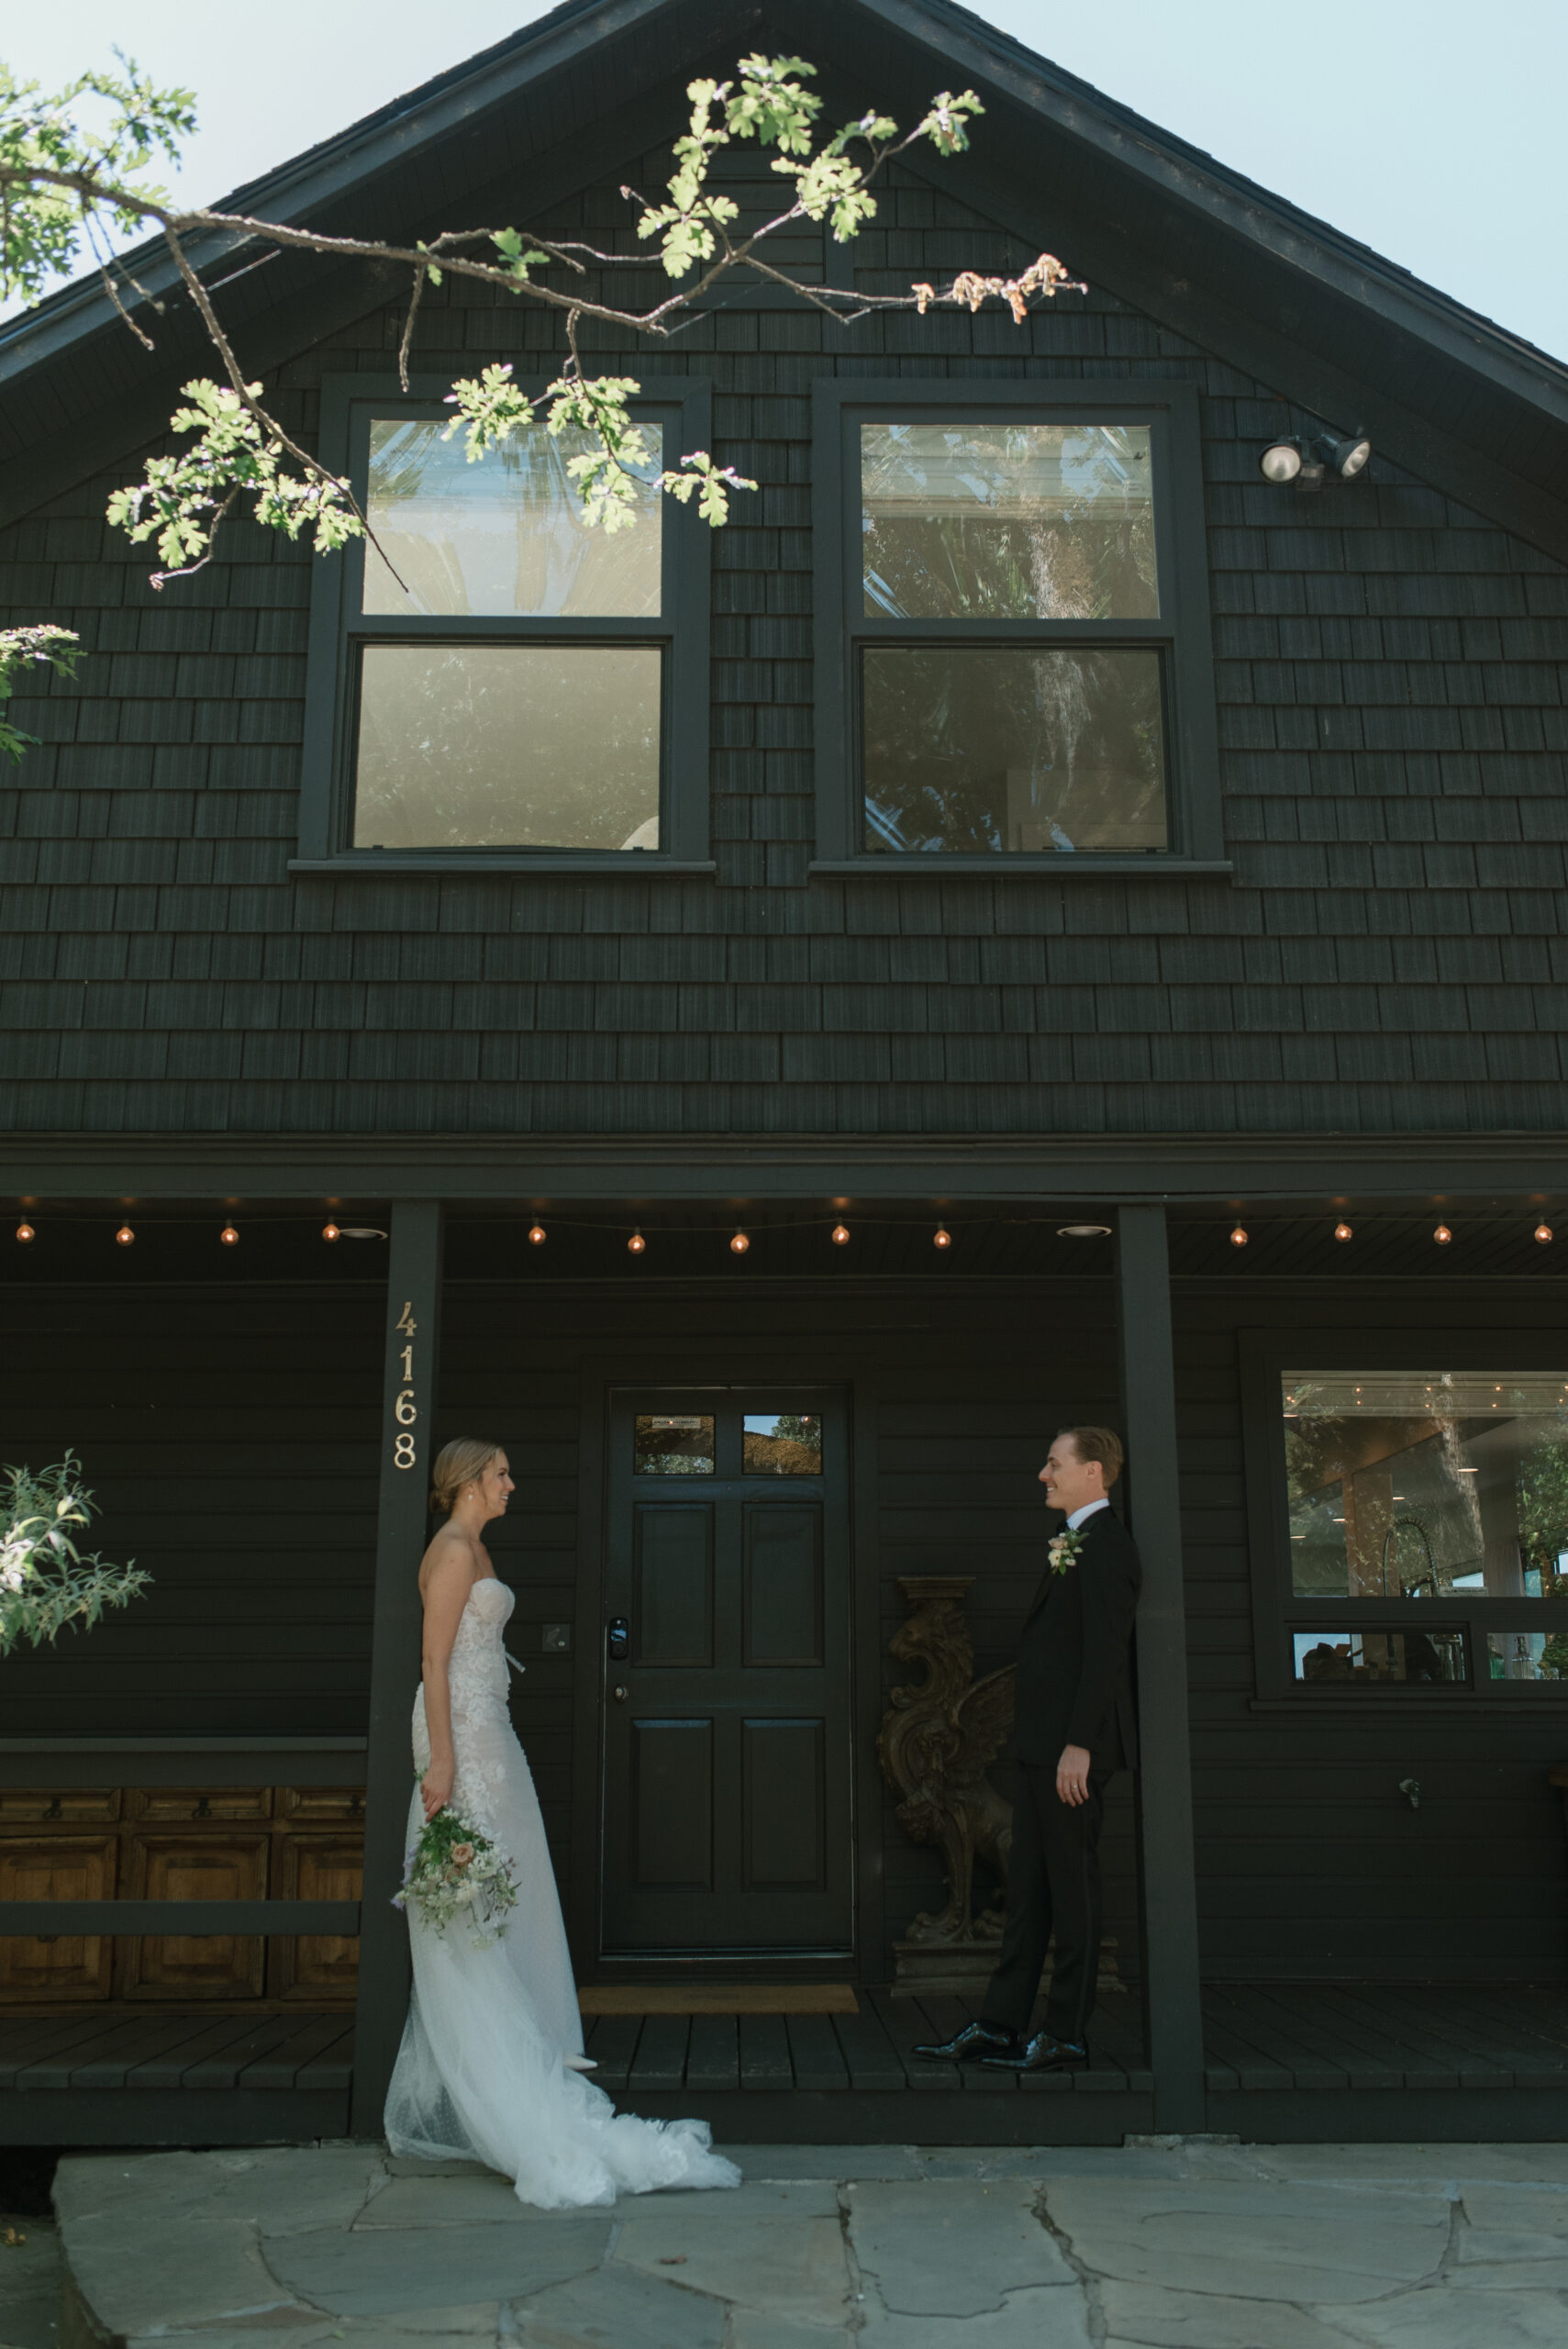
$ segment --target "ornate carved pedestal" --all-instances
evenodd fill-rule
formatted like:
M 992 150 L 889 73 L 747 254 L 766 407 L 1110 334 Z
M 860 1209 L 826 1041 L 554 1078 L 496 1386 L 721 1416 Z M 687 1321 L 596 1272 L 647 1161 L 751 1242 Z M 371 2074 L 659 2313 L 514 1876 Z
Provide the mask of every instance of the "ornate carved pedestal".
M 949 1900 L 940 1914 L 917 1913 L 905 1940 L 895 1943 L 895 1994 L 977 1998 L 990 1978 L 1006 1918 L 1002 1898 L 977 1917 L 973 1913 L 973 1871 L 977 1858 L 1006 1887 L 1013 1810 L 986 1776 L 1013 1728 L 1016 1670 L 1010 1665 L 976 1681 L 963 1604 L 973 1576 L 910 1576 L 899 1580 L 910 1613 L 889 1644 L 899 1663 L 924 1665 L 924 1680 L 895 1688 L 878 1736 L 878 1758 L 889 1786 L 900 1798 L 896 1816 L 913 1842 L 938 1845 L 944 1862 Z M 1101 1943 L 1100 1991 L 1121 1989 L 1113 1941 Z

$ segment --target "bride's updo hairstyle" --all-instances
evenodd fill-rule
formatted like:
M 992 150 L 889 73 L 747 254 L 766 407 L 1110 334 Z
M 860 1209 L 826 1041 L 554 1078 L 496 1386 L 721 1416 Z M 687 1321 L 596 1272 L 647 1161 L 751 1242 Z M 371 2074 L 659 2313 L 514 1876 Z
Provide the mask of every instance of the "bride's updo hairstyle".
M 478 1479 L 504 1448 L 496 1442 L 470 1437 L 454 1439 L 442 1447 L 434 1463 L 429 1503 L 434 1510 L 450 1515 L 464 1485 Z

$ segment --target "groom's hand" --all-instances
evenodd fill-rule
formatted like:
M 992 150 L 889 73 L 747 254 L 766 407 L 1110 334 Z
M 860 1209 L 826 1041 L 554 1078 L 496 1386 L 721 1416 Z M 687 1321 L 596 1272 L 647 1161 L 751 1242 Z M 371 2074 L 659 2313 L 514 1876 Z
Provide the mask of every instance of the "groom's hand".
M 1065 1746 L 1058 1764 L 1056 1787 L 1059 1801 L 1073 1808 L 1083 1804 L 1088 1799 L 1088 1780 L 1091 1760 L 1090 1750 L 1070 1744 Z

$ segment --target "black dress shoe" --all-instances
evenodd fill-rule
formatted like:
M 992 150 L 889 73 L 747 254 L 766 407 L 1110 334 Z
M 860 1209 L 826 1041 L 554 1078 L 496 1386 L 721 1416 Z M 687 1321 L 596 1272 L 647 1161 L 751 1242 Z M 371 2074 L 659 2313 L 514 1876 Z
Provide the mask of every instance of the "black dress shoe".
M 1088 2056 L 1087 2043 L 1057 2039 L 1043 2030 L 1032 2037 L 1021 2050 L 1006 2054 L 988 2054 L 982 2058 L 985 2067 L 1006 2069 L 1019 2074 L 1066 2069 L 1087 2064 Z
M 977 2021 L 970 2022 L 945 2043 L 917 2044 L 912 2052 L 921 2057 L 967 2063 L 1012 2059 L 1018 2054 L 1019 2043 L 1016 2034 Z

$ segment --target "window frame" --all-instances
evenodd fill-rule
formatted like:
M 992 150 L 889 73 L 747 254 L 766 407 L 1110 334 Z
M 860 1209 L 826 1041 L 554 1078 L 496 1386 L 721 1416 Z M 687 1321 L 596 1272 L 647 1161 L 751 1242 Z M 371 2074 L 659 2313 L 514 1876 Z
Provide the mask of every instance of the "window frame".
M 1568 1683 L 1493 1680 L 1484 1669 L 1487 1631 L 1568 1630 L 1568 1599 L 1472 1597 L 1452 1593 L 1440 1603 L 1419 1599 L 1299 1598 L 1293 1592 L 1283 1414 L 1277 1408 L 1284 1369 L 1342 1371 L 1351 1364 L 1374 1371 L 1415 1371 L 1440 1364 L 1482 1373 L 1563 1368 L 1565 1346 L 1546 1334 L 1438 1326 L 1363 1335 L 1360 1330 L 1253 1330 L 1238 1333 L 1257 1703 L 1268 1709 L 1357 1711 L 1393 1707 L 1439 1709 L 1568 1708 Z M 1295 1680 L 1291 1642 L 1295 1631 L 1353 1627 L 1367 1629 L 1464 1629 L 1470 1674 L 1465 1684 L 1384 1684 L 1361 1688 Z
M 1181 383 L 1130 389 L 1125 378 L 1084 377 L 1069 383 L 1018 379 L 976 383 L 958 378 L 818 379 L 814 393 L 815 645 L 817 830 L 814 872 L 1162 875 L 1229 873 L 1222 825 L 1207 535 L 1196 388 Z M 1148 852 L 873 852 L 864 848 L 860 684 L 862 650 L 867 645 L 924 642 L 973 648 L 1009 643 L 1158 649 L 1162 654 L 1165 699 L 1168 848 Z M 857 522 L 860 512 L 859 429 L 862 423 L 994 421 L 1012 410 L 1019 422 L 1147 425 L 1151 432 L 1160 618 L 1111 621 L 880 622 L 863 614 Z
M 709 626 L 712 532 L 695 509 L 663 498 L 661 613 L 655 619 L 575 616 L 406 616 L 362 611 L 363 541 L 314 564 L 307 658 L 298 852 L 290 873 L 590 873 L 599 876 L 701 875 L 716 871 L 709 852 Z M 360 653 L 366 644 L 395 640 L 565 646 L 656 645 L 662 651 L 660 849 L 639 851 L 529 847 L 374 849 L 351 844 Z M 451 383 L 444 376 L 413 376 L 406 393 L 394 375 L 339 374 L 328 377 L 321 393 L 320 456 L 327 467 L 352 480 L 362 499 L 372 417 L 440 413 Z M 663 425 L 666 465 L 688 450 L 711 446 L 712 384 L 707 378 L 682 376 L 654 383 L 631 404 L 633 413 Z M 530 395 L 545 389 L 543 377 L 521 385 Z

